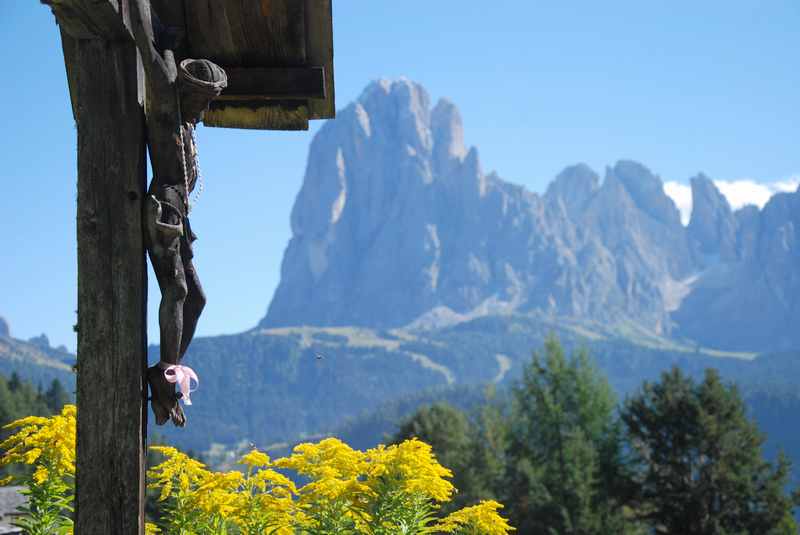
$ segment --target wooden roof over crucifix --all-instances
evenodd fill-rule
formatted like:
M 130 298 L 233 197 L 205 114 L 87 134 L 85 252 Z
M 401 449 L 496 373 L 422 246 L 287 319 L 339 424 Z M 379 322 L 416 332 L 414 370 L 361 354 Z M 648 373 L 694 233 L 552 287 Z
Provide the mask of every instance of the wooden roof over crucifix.
M 175 52 L 177 61 L 187 58 L 204 58 L 212 61 L 224 69 L 228 77 L 228 87 L 212 103 L 203 121 L 206 126 L 274 130 L 306 130 L 309 120 L 331 118 L 335 116 L 331 0 L 151 0 L 151 9 L 160 24 L 179 35 L 180 39 Z M 62 24 L 71 19 L 83 29 L 69 28 L 73 36 L 84 32 L 89 36 L 97 33 L 86 21 L 97 21 L 97 26 L 107 30 L 110 19 L 118 18 L 121 37 L 128 32 L 124 2 L 117 0 L 43 0 L 53 8 Z

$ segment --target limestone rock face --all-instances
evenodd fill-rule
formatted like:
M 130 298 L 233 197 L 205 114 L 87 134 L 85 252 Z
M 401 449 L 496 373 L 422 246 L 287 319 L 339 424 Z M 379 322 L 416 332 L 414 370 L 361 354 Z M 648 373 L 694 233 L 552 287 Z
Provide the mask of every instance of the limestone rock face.
M 573 220 L 578 219 L 588 200 L 595 194 L 599 187 L 599 176 L 586 164 L 581 163 L 564 169 L 548 187 L 545 197 L 550 203 L 563 203 L 565 209 Z
M 689 238 L 698 260 L 701 264 L 708 264 L 718 260 L 727 261 L 733 261 L 738 258 L 737 249 L 737 223 L 727 199 L 722 195 L 712 181 L 706 175 L 701 174 L 691 179 L 692 197 L 693 201 L 691 218 L 688 227 Z
M 651 175 L 635 176 L 645 168 L 624 161 L 615 168 L 627 183 L 613 177 L 600 188 L 598 176 L 584 164 L 565 169 L 543 198 L 482 170 L 476 148 L 465 147 L 461 115 L 452 103 L 443 99 L 432 107 L 425 89 L 407 80 L 375 82 L 366 88 L 360 98 L 323 127 L 312 143 L 305 179 L 292 211 L 292 238 L 285 253 L 280 284 L 262 326 L 305 324 L 385 327 L 434 325 L 481 315 L 517 311 L 541 311 L 551 314 L 610 320 L 629 313 L 640 314 L 654 327 L 666 325 L 659 282 L 636 282 L 638 263 L 626 251 L 662 232 L 661 226 L 680 223 L 675 207 L 663 193 L 659 179 Z M 661 278 L 681 269 L 672 267 L 668 254 L 657 247 L 645 264 Z M 634 233 L 618 240 L 619 227 Z M 617 222 L 607 215 L 623 215 Z
M 673 202 L 664 192 L 662 180 L 641 164 L 630 161 L 622 161 L 607 169 L 603 184 L 582 210 L 578 225 L 595 238 L 608 252 L 613 261 L 613 272 L 600 285 L 615 288 L 618 294 L 614 300 L 603 304 L 617 311 L 618 316 L 634 318 L 661 334 L 668 334 L 671 329 L 669 313 L 676 299 L 674 286 L 692 272 L 692 265 L 684 228 L 681 224 L 679 213 Z M 592 264 L 588 259 L 584 267 Z
M 692 291 L 674 317 L 680 325 L 680 333 L 704 344 L 735 349 L 753 350 L 797 348 L 800 344 L 800 242 L 797 231 L 800 224 L 800 193 L 777 193 L 760 212 L 755 206 L 747 206 L 734 213 L 736 254 L 735 261 L 720 262 L 700 272 Z M 720 248 L 726 242 L 720 240 Z
M 640 163 L 624 160 L 607 169 L 603 180 L 584 163 L 564 169 L 541 197 L 483 170 L 476 149 L 465 145 L 462 119 L 455 105 L 444 98 L 433 106 L 427 92 L 416 83 L 403 79 L 370 83 L 359 98 L 322 127 L 311 144 L 304 181 L 291 213 L 292 237 L 283 257 L 281 281 L 261 326 L 316 325 L 355 325 L 381 328 L 402 327 L 437 327 L 484 315 L 528 312 L 602 322 L 632 322 L 658 333 L 687 336 L 717 347 L 771 349 L 800 344 L 800 330 L 785 327 L 800 314 L 800 248 L 798 238 L 800 193 L 776 195 L 762 211 L 750 206 L 734 212 L 710 179 L 702 175 L 692 179 L 694 210 L 689 226 L 684 228 L 674 202 L 665 194 L 661 178 Z
M 46 334 L 42 333 L 41 335 L 33 337 L 28 340 L 28 343 L 37 347 L 41 349 L 50 349 L 51 347 L 49 339 Z
M 6 319 L 1 316 L 0 317 L 0 336 L 5 337 L 10 337 L 10 328 L 8 323 Z
M 337 120 L 327 123 L 312 142 L 306 176 L 292 212 L 292 237 L 284 257 L 281 282 L 262 325 L 316 324 L 336 325 L 351 324 L 385 327 L 405 325 L 437 307 L 444 307 L 457 314 L 469 314 L 477 307 L 516 308 L 524 301 L 525 277 L 529 277 L 531 260 L 529 248 L 559 251 L 558 239 L 549 231 L 541 199 L 482 171 L 476 149 L 464 147 L 460 114 L 452 103 L 442 100 L 432 109 L 425 89 L 407 80 L 376 82 L 367 87 L 358 101 L 339 113 Z

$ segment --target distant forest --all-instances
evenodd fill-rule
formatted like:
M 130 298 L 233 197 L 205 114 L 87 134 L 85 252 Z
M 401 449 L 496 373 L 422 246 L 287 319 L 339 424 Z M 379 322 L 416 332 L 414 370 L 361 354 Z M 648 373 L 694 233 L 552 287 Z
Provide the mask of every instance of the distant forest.
M 798 532 L 792 512 L 800 500 L 800 494 L 790 489 L 791 462 L 781 453 L 770 463 L 763 454 L 764 435 L 749 415 L 737 387 L 724 381 L 716 370 L 708 368 L 697 381 L 676 367 L 663 372 L 656 381 L 646 381 L 622 403 L 618 403 L 609 384 L 586 351 L 577 350 L 570 358 L 555 338 L 549 338 L 542 352 L 535 354 L 507 396 L 491 397 L 465 411 L 444 402 L 424 406 L 403 422 L 391 441 L 398 443 L 413 436 L 431 444 L 441 463 L 452 470 L 459 493 L 448 507 L 459 508 L 486 499 L 498 499 L 520 535 L 582 534 L 586 535 L 667 533 L 687 535 L 734 534 L 790 535 Z

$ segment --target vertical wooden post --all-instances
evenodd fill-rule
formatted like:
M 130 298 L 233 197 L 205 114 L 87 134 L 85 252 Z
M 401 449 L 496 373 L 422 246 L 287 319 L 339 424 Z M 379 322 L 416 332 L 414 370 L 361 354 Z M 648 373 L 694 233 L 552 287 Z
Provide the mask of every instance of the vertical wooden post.
M 74 39 L 62 31 L 66 63 L 74 98 L 78 137 L 78 191 L 77 204 L 78 278 L 78 318 L 76 534 L 85 535 L 139 535 L 143 533 L 144 475 L 144 443 L 146 431 L 146 392 L 143 380 L 146 364 L 146 312 L 147 276 L 141 217 L 146 184 L 145 133 L 144 115 L 138 99 L 137 52 L 133 40 Z

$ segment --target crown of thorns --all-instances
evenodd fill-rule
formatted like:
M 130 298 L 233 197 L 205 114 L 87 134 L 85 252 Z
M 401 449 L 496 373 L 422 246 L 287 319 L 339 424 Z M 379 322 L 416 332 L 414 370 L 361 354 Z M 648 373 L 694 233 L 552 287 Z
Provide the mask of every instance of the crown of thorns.
M 181 84 L 181 89 L 186 92 L 211 96 L 217 96 L 227 85 L 227 75 L 223 69 L 209 60 L 201 59 L 186 59 L 180 62 L 179 73 L 179 77 Z

